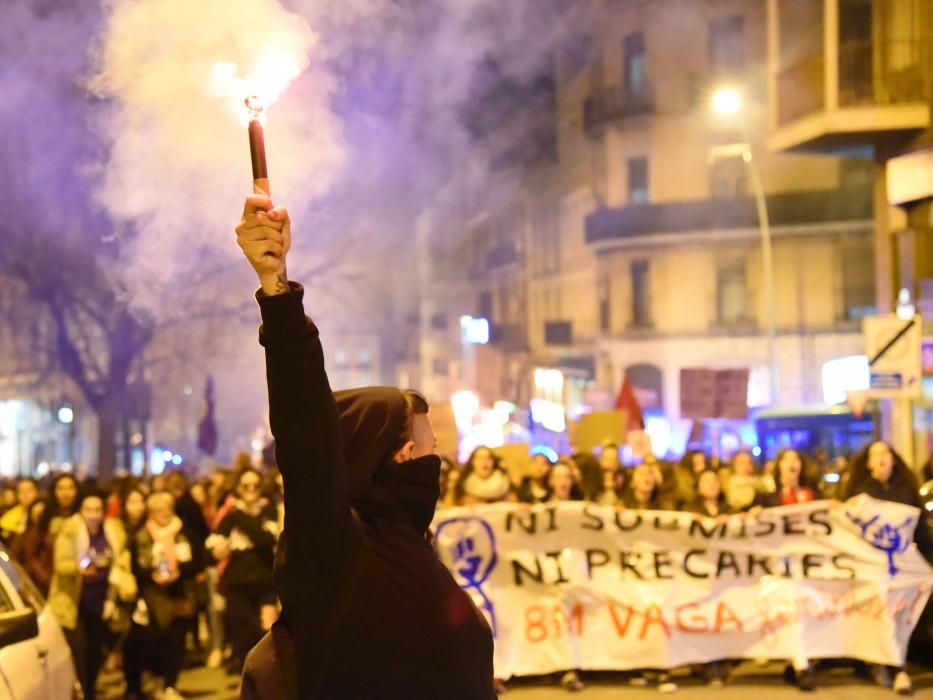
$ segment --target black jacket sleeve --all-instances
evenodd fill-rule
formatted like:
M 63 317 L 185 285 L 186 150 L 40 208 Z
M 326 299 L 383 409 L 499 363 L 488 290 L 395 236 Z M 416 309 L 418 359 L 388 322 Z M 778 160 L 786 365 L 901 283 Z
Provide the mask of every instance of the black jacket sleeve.
M 260 330 L 260 341 L 265 349 L 270 411 L 270 423 L 276 446 L 276 460 L 283 477 L 285 501 L 285 526 L 283 535 L 286 551 L 283 574 L 286 581 L 295 583 L 294 591 L 278 591 L 285 605 L 289 606 L 291 595 L 304 597 L 308 581 L 315 581 L 317 593 L 331 588 L 328 583 L 336 585 L 360 549 L 361 535 L 351 514 L 348 475 L 344 459 L 336 404 L 325 372 L 323 352 L 318 330 L 311 320 L 304 315 L 302 286 L 292 283 L 290 293 L 272 296 L 257 293 L 263 324 Z

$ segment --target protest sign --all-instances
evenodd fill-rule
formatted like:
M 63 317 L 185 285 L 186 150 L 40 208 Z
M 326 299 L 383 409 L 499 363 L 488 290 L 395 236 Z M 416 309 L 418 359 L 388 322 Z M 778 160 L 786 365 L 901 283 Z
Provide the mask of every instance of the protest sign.
M 496 640 L 496 677 L 540 674 L 569 669 L 605 669 L 668 668 L 729 658 L 798 658 L 846 657 L 895 666 L 904 663 L 907 642 L 933 586 L 933 571 L 910 542 L 920 511 L 910 507 L 861 496 L 842 505 L 824 501 L 765 510 L 756 517 L 732 516 L 724 521 L 696 518 L 690 513 L 620 510 L 577 502 L 525 507 L 501 504 L 438 511 L 434 525 L 437 554 L 489 620 Z

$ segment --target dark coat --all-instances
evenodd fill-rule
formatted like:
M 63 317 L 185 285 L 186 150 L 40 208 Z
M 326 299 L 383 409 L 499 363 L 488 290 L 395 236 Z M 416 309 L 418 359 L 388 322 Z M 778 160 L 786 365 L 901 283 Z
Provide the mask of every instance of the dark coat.
M 48 595 L 53 568 L 54 539 L 50 533 L 41 529 L 38 523 L 30 523 L 25 532 L 15 538 L 10 552 L 21 564 L 44 596 Z
M 256 515 L 246 512 L 237 504 L 223 518 L 217 528 L 217 534 L 229 538 L 235 530 L 247 538 L 252 546 L 242 549 L 234 549 L 230 554 L 223 576 L 223 585 L 225 589 L 233 587 L 271 589 L 273 582 L 272 574 L 276 543 L 275 533 L 278 527 L 278 512 L 274 504 L 266 504 Z
M 276 647 L 262 641 L 247 661 L 244 685 L 265 700 L 284 697 L 330 700 L 491 700 L 496 697 L 493 685 L 492 636 L 485 619 L 439 560 L 425 536 L 438 500 L 440 459 L 433 455 L 396 466 L 391 459 L 408 418 L 406 402 L 398 389 L 371 389 L 334 395 L 329 387 L 317 327 L 304 316 L 301 287 L 294 284 L 291 294 L 258 297 L 263 319 L 260 341 L 265 346 L 271 427 L 276 443 L 276 459 L 284 480 L 285 526 L 276 560 L 275 585 L 283 607 L 281 624 L 287 624 L 294 641 L 295 669 L 282 668 L 277 687 L 267 683 L 269 664 L 283 664 L 283 656 L 262 653 Z M 293 694 L 288 691 L 292 677 L 296 680 Z

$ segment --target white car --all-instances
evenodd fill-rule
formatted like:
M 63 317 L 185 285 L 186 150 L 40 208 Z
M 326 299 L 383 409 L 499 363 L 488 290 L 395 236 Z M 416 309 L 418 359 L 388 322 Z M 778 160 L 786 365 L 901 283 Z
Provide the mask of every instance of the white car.
M 19 564 L 12 559 L 6 550 L 0 547 L 0 700 L 77 700 L 84 697 L 77 680 L 73 660 L 61 627 L 43 597 Z

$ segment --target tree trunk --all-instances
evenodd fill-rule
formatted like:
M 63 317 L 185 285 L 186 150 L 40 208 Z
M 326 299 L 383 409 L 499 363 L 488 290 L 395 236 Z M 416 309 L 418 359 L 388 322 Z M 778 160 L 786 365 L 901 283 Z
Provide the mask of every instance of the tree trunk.
M 98 422 L 98 439 L 97 480 L 102 485 L 109 484 L 112 480 L 116 465 L 116 439 L 118 424 L 118 414 L 116 401 L 111 398 L 107 398 L 100 403 L 96 410 Z

